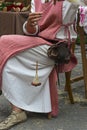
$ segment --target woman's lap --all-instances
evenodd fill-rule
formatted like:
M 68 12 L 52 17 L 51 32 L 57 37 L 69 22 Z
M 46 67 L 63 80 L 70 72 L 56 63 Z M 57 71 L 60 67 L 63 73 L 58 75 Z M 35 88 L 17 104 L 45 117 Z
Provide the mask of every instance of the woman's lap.
M 52 60 L 48 59 L 46 52 L 47 52 L 48 46 L 46 45 L 42 45 L 44 46 L 40 46 L 30 49 L 29 49 L 21 53 L 20 53 L 14 57 L 8 60 L 5 66 L 3 71 L 2 84 L 2 90 L 7 99 L 15 105 L 18 106 L 23 109 L 30 111 L 43 112 L 47 112 L 51 111 L 50 93 L 49 86 L 49 78 L 48 78 L 51 71 L 54 65 L 54 63 Z M 38 61 L 38 74 L 40 82 L 41 82 L 41 86 L 38 86 L 37 88 L 31 85 L 31 81 L 32 82 L 35 75 L 36 65 L 36 61 Z

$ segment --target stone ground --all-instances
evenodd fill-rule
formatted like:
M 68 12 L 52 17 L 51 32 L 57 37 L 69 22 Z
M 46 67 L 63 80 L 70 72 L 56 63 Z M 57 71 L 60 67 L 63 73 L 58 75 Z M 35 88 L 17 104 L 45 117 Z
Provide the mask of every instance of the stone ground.
M 64 90 L 64 86 L 65 78 L 64 74 L 60 74 L 59 76 L 60 82 L 60 86 L 58 87 L 59 99 L 59 112 L 58 117 L 50 119 L 47 118 L 47 115 L 43 114 L 33 113 L 27 113 L 28 115 L 28 120 L 25 122 L 11 128 L 10 130 L 87 130 L 87 99 L 85 99 L 85 89 L 83 80 L 78 82 L 73 83 L 72 85 L 72 89 L 75 102 L 75 104 L 70 104 L 68 97 L 67 91 L 66 93 Z M 0 98 L 0 121 L 4 119 L 4 118 L 8 116 L 11 111 L 11 109 L 9 105 L 9 102 L 5 99 L 3 95 Z M 72 72 L 72 77 L 81 75 L 82 73 L 82 64 L 80 50 L 80 46 L 76 46 L 75 53 L 78 59 L 78 64 Z

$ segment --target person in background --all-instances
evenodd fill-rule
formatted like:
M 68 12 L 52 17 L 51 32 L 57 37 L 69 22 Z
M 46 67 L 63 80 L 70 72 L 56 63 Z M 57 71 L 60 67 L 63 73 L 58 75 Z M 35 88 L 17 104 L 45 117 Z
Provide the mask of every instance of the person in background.
M 48 48 L 52 45 L 52 42 L 67 39 L 68 37 L 68 31 L 70 34 L 70 39 L 73 43 L 77 37 L 77 35 L 75 31 L 74 30 L 73 24 L 75 19 L 75 17 L 79 4 L 75 4 L 66 0 L 64 1 L 48 0 L 32 0 L 31 3 L 31 11 L 29 12 L 29 16 L 27 20 L 23 25 L 23 30 L 25 34 L 24 36 L 22 35 L 4 35 L 0 37 L 0 86 L 3 94 L 10 103 L 12 108 L 12 111 L 10 115 L 4 120 L 0 123 L 0 130 L 6 130 L 19 123 L 26 121 L 28 117 L 27 116 L 26 111 L 32 112 L 45 113 L 49 114 L 48 113 L 52 116 L 57 116 L 58 114 L 58 101 L 57 88 L 56 84 L 57 78 L 56 72 L 54 67 L 55 63 L 54 61 L 49 58 L 48 59 L 47 52 Z M 70 71 L 76 66 L 77 62 L 75 56 L 73 55 L 71 60 L 68 64 L 64 65 L 60 68 L 59 69 L 60 72 L 65 72 Z M 36 77 L 34 79 L 34 77 L 36 73 Z

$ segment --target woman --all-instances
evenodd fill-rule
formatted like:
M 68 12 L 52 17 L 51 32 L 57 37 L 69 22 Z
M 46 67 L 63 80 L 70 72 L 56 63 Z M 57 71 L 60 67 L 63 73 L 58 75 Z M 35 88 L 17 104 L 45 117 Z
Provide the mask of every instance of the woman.
M 14 35 L 2 36 L 0 39 L 0 44 L 1 48 L 0 51 L 1 63 L 0 67 L 1 67 L 2 80 L 1 88 L 3 93 L 7 100 L 11 103 L 12 107 L 12 111 L 10 116 L 0 123 L 0 130 L 3 130 L 8 129 L 14 125 L 24 121 L 27 120 L 27 116 L 25 111 L 44 113 L 51 113 L 52 116 L 57 116 L 58 112 L 58 104 L 56 83 L 57 79 L 56 74 L 54 67 L 54 61 L 48 58 L 47 53 L 47 51 L 51 44 L 52 43 L 48 41 L 57 41 L 61 39 L 65 39 L 68 38 L 68 32 L 70 32 L 70 38 L 72 41 L 77 37 L 75 32 L 73 28 L 73 24 L 75 17 L 75 15 L 79 5 L 73 4 L 67 1 L 61 2 L 63 1 L 59 2 L 54 0 L 44 1 L 46 0 L 32 0 L 31 3 L 31 13 L 29 13 L 29 16 L 27 20 L 24 24 L 23 27 L 24 32 L 27 36 Z M 71 60 L 69 64 L 67 65 L 62 66 L 62 67 L 60 71 L 62 72 L 69 71 L 74 68 L 77 63 L 75 57 L 72 58 L 75 60 Z M 36 72 L 37 67 L 38 69 L 38 75 L 39 77 L 38 86 L 36 87 L 33 85 L 37 85 L 33 80 Z M 62 13 L 63 15 L 63 24 L 62 21 Z M 66 34 L 65 32 L 66 29 Z

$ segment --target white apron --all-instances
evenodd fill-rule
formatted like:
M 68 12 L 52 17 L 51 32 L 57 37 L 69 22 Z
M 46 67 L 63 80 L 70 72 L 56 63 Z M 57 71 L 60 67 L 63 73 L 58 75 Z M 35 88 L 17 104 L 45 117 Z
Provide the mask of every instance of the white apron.
M 28 111 L 41 112 L 50 112 L 51 110 L 50 92 L 49 87 L 49 80 L 48 76 L 53 68 L 54 64 L 54 63 L 52 60 L 48 59 L 46 52 L 49 46 L 45 45 L 41 45 L 43 46 L 34 47 L 36 48 L 29 49 L 26 51 L 21 53 L 16 56 L 15 56 L 9 60 L 8 61 L 5 66 L 3 71 L 2 86 L 2 90 L 6 98 L 13 104 L 18 107 Z M 36 70 L 36 61 L 38 61 L 38 66 L 39 70 L 38 72 L 39 78 L 40 83 L 41 81 L 41 85 L 36 87 L 32 85 L 31 84 L 34 78 Z

